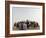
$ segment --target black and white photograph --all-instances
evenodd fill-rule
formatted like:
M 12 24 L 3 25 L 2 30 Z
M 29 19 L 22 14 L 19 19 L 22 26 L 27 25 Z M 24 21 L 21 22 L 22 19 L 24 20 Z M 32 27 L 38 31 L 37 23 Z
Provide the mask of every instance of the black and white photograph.
M 38 20 L 40 20 L 40 17 L 38 13 L 39 13 L 40 9 L 39 8 L 33 8 L 33 7 L 14 7 L 12 9 L 13 10 L 13 13 L 12 14 L 13 14 L 13 17 L 12 18 L 14 19 L 12 20 L 13 21 L 13 30 L 39 30 L 40 29 L 40 25 Z M 38 15 L 37 17 L 36 15 Z M 36 12 L 35 12 L 36 11 Z M 14 21 L 13 21 L 14 20 Z

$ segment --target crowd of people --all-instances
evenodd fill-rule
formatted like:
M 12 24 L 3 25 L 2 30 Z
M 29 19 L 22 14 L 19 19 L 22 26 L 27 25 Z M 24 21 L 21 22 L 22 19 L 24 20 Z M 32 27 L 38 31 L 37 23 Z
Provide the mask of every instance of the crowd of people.
M 27 21 L 21 21 L 14 24 L 14 27 L 19 28 L 17 29 L 22 30 L 33 29 L 37 29 L 38 26 L 39 28 L 39 24 L 37 22 L 33 21 L 25 20 Z

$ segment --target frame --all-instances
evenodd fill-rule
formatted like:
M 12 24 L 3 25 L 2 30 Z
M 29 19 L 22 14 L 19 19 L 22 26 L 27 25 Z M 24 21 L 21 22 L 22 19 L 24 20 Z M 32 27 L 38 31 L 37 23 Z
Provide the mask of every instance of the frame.
M 36 3 L 36 2 L 5 1 L 5 37 L 18 37 L 18 36 L 34 36 L 34 35 L 44 35 L 45 34 L 45 4 L 44 3 Z M 10 19 L 11 16 L 10 15 L 12 12 L 10 13 L 10 10 L 12 11 L 10 7 L 10 4 L 11 4 L 11 7 L 13 6 L 13 7 L 15 7 L 15 4 L 17 6 L 16 4 L 20 5 L 20 9 L 22 4 L 22 7 L 23 7 L 23 5 L 27 5 L 27 6 L 24 6 L 24 7 L 28 7 L 28 4 L 30 8 L 30 5 L 34 5 L 34 6 L 31 6 L 31 7 L 35 7 L 36 6 L 36 7 L 40 7 L 41 8 L 40 6 L 42 6 L 42 9 L 41 9 L 42 11 L 41 11 L 41 15 L 42 15 L 42 32 L 38 32 L 36 33 L 36 32 L 34 33 L 32 32 L 32 33 L 29 32 L 29 33 L 22 33 L 20 34 L 20 33 L 19 34 L 18 33 L 17 34 L 16 33 L 14 34 L 12 31 L 13 34 L 10 34 L 10 28 L 12 27 L 10 26 L 10 21 L 12 18 Z M 23 8 L 22 8 L 23 9 Z M 17 9 L 18 10 L 18 9 Z M 17 32 L 18 32 L 18 31 Z M 24 32 L 25 32 L 25 31 Z

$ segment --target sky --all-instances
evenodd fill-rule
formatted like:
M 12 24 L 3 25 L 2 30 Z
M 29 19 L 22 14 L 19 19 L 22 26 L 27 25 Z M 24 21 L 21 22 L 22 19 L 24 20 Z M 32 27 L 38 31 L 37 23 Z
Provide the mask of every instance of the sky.
M 40 8 L 36 8 L 28 7 L 13 7 L 12 10 L 13 14 L 12 12 L 14 22 L 22 21 L 26 21 L 27 19 L 31 21 L 40 20 L 39 18 L 41 18 L 40 12 Z

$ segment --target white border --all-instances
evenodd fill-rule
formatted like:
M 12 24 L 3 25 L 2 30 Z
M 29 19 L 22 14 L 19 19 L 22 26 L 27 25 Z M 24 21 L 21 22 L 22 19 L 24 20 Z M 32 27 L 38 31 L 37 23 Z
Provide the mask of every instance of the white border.
M 13 31 L 12 28 L 12 7 L 37 7 L 35 8 L 40 7 L 41 9 L 41 13 L 42 11 L 42 6 L 38 6 L 32 5 L 20 5 L 14 4 L 10 4 L 10 34 L 17 34 L 28 33 L 33 33 L 42 32 L 42 25 L 40 26 L 40 30 L 31 30 L 19 31 Z

